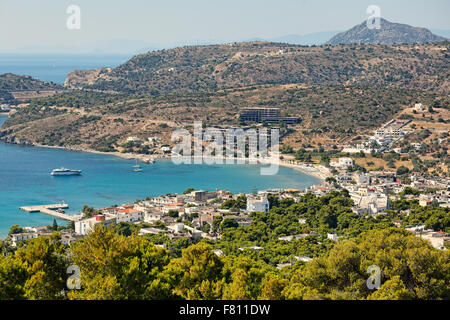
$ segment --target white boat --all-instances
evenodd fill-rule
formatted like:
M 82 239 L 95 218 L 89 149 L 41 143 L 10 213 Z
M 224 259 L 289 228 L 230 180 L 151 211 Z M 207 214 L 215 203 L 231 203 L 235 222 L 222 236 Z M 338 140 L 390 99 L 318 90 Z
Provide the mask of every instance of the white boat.
M 132 167 L 135 168 L 139 169 L 142 167 L 137 163 L 137 159 L 136 162 L 136 164 Z
M 54 169 L 51 173 L 52 176 L 61 176 L 76 175 L 80 175 L 82 171 L 80 170 L 73 170 L 65 168 L 61 168 L 59 169 Z

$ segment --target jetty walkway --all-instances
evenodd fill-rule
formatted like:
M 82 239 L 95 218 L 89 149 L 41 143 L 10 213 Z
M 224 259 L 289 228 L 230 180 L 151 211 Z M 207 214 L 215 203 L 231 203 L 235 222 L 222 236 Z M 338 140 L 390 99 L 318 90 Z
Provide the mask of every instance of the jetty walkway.
M 70 215 L 56 211 L 56 210 L 61 209 L 65 209 L 69 208 L 68 204 L 63 203 L 61 204 L 37 205 L 38 206 L 24 206 L 19 208 L 22 210 L 28 212 L 38 212 L 53 216 L 57 218 L 75 222 L 76 221 L 80 220 L 81 216 L 82 215 Z

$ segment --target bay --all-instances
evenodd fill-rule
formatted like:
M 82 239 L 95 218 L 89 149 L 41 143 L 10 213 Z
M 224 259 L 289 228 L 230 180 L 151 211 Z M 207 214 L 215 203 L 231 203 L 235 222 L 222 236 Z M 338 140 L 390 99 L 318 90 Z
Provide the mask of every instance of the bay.
M 152 164 L 142 164 L 143 172 L 132 172 L 135 161 L 107 155 L 48 148 L 29 147 L 0 143 L 0 237 L 5 237 L 11 225 L 16 224 L 23 226 L 39 226 L 52 224 L 53 217 L 38 213 L 29 213 L 19 210 L 21 206 L 39 205 L 66 202 L 70 207 L 66 212 L 70 214 L 80 213 L 84 204 L 100 208 L 116 204 L 118 205 L 153 196 L 170 193 L 182 193 L 185 189 L 192 187 L 198 190 L 208 190 L 225 189 L 235 193 L 240 192 L 250 192 L 255 188 L 259 190 L 271 188 L 303 188 L 320 183 L 319 179 L 289 168 L 281 167 L 275 176 L 260 176 L 260 165 L 222 165 L 192 164 L 176 165 L 170 160 L 159 160 Z M 81 176 L 54 177 L 49 174 L 53 169 L 61 167 L 84 170 Z M 0 116 L 0 126 L 6 120 L 6 116 Z M 65 221 L 57 220 L 59 224 L 66 224 Z

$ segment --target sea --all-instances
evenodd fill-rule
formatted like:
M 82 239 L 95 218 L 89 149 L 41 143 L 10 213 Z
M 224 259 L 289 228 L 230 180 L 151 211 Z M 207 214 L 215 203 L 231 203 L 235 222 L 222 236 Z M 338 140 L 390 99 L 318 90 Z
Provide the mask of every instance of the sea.
M 40 213 L 29 213 L 19 210 L 21 206 L 52 204 L 65 202 L 70 206 L 66 213 L 71 214 L 79 214 L 84 204 L 97 208 L 133 202 L 138 199 L 170 193 L 180 193 L 190 187 L 200 190 L 208 190 L 225 189 L 235 193 L 272 188 L 304 188 L 321 183 L 319 179 L 290 168 L 280 167 L 277 174 L 272 176 L 264 176 L 260 174 L 260 165 L 222 165 L 192 164 L 176 165 L 170 160 L 157 160 L 155 164 L 142 165 L 143 172 L 133 172 L 134 161 L 108 155 L 89 153 L 50 148 L 30 147 L 0 143 L 0 238 L 7 236 L 10 227 L 14 224 L 22 226 L 40 226 L 52 224 L 54 218 Z M 0 73 L 8 72 L 25 75 L 30 75 L 38 79 L 63 84 L 67 73 L 75 69 L 87 69 L 107 66 L 114 67 L 126 61 L 130 56 L 78 56 L 0 55 Z M 53 177 L 49 174 L 53 169 L 62 167 L 82 170 L 82 175 L 76 176 Z M 8 116 L 0 116 L 0 127 Z M 66 225 L 66 221 L 57 219 L 58 225 Z
M 76 69 L 94 69 L 102 67 L 115 67 L 129 60 L 133 56 L 129 55 L 106 55 L 80 54 L 76 55 L 50 54 L 0 54 L 0 74 L 7 73 L 12 73 L 20 75 L 27 75 L 43 81 L 50 81 L 63 85 L 67 74 Z

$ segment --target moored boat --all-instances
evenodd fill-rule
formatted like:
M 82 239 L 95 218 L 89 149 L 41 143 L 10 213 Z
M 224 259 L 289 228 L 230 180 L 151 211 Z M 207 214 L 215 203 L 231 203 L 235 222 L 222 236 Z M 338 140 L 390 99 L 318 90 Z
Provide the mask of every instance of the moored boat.
M 61 176 L 76 175 L 80 175 L 82 171 L 83 170 L 73 170 L 65 168 L 61 168 L 59 169 L 54 169 L 51 173 L 52 176 Z

